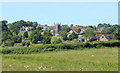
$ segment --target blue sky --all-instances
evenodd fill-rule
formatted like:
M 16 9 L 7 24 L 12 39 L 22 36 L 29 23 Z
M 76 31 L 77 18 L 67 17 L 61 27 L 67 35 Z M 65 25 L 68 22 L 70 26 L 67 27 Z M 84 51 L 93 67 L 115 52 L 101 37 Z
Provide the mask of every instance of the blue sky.
M 82 26 L 91 25 L 97 25 L 99 23 L 104 23 L 117 24 L 118 22 L 118 3 L 116 2 L 5 2 L 7 3 L 2 3 L 2 20 L 7 20 L 11 23 L 18 20 L 35 21 L 36 21 L 41 24 L 42 24 L 54 25 L 54 23 L 69 24 L 68 25 L 72 24 L 77 25 L 84 25 Z

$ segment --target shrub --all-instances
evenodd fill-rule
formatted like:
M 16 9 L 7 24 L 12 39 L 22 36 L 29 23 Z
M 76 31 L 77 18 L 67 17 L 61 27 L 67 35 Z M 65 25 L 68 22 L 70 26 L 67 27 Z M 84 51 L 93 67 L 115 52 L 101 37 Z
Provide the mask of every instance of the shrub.
M 59 44 L 63 42 L 63 41 L 62 37 L 57 37 L 53 36 L 51 39 L 51 43 L 54 44 Z
M 26 41 L 27 48 L 28 46 L 29 48 L 30 42 L 31 41 Z
M 97 42 L 93 42 L 87 43 L 89 42 L 83 43 L 71 43 L 67 44 L 69 43 L 59 44 L 48 44 L 37 46 L 35 46 L 31 47 L 33 46 L 29 47 L 13 47 L 9 49 L 8 47 L 2 48 L 2 53 L 5 54 L 13 53 L 16 54 L 27 54 L 36 53 L 37 51 L 37 53 L 45 51 L 51 51 L 65 49 L 78 49 L 78 48 L 82 50 L 82 49 L 86 48 L 90 48 L 94 47 L 98 48 L 103 47 L 108 47 L 106 46 L 111 47 L 120 47 L 120 41 L 110 41 L 106 42 L 96 41 Z M 1 44 L 3 45 L 6 43 Z
M 22 45 L 25 46 L 26 41 L 22 41 Z
M 99 45 L 96 46 L 96 48 L 99 48 L 103 46 L 99 44 Z
M 73 39 L 72 42 L 73 43 L 77 43 L 80 42 L 76 39 Z
M 34 35 L 32 39 L 32 43 L 37 43 L 38 41 L 38 36 L 36 35 Z
M 84 42 L 86 40 L 83 39 L 80 41 Z
M 28 38 L 28 32 L 26 30 L 23 35 L 23 38 Z
M 2 47 L 8 46 L 12 46 L 13 47 L 15 43 L 13 40 L 7 39 L 9 40 L 4 41 L 2 45 Z

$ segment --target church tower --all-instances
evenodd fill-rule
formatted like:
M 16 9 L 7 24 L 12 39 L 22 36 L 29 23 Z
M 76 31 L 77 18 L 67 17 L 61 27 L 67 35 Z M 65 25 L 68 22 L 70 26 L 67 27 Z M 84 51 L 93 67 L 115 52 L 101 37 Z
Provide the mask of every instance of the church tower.
M 55 24 L 55 37 L 57 33 L 58 34 L 60 30 L 61 27 L 60 24 Z

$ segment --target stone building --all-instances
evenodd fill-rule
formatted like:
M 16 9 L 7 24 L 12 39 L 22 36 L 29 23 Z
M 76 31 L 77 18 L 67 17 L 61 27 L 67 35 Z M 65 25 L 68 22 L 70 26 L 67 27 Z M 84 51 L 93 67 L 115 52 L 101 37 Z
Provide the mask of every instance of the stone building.
M 59 32 L 61 28 L 61 25 L 59 24 L 55 24 L 55 29 L 54 34 L 55 36 L 59 36 Z

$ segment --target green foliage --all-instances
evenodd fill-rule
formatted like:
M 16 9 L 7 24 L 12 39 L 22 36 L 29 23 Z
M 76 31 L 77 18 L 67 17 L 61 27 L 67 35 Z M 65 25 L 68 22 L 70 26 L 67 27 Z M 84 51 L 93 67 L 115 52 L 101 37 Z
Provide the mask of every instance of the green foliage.
M 71 30 L 68 26 L 64 25 L 63 26 L 62 24 L 61 31 L 65 31 L 69 32 Z
M 120 26 L 118 26 L 118 31 L 115 33 L 114 34 L 116 39 L 119 40 L 120 40 Z
M 80 33 L 81 31 L 81 29 L 79 27 L 77 30 L 77 33 Z
M 75 43 L 79 43 L 78 39 L 74 39 L 70 42 Z
M 31 41 L 26 41 L 27 48 L 28 46 L 29 48 L 30 42 Z
M 41 30 L 43 29 L 43 27 L 39 27 L 36 29 Z
M 69 26 L 72 27 L 74 25 L 72 24 Z
M 45 31 L 43 36 L 42 43 L 45 44 L 50 44 L 51 42 L 51 37 L 53 36 L 51 32 L 49 31 Z
M 25 44 L 28 48 L 30 44 L 30 41 L 26 40 L 27 41 L 22 41 L 22 46 L 25 46 Z
M 30 34 L 30 39 L 32 43 L 37 43 L 37 42 L 42 40 L 42 36 L 40 31 L 39 30 L 35 30 L 31 32 L 33 33 Z
M 28 38 L 28 32 L 26 30 L 23 35 L 23 38 Z
M 25 46 L 26 41 L 22 41 L 22 45 Z
M 60 31 L 60 35 L 63 39 L 64 41 L 68 39 L 67 34 L 68 36 L 67 31 Z
M 7 40 L 2 43 L 2 47 L 9 46 L 13 47 L 15 43 L 13 40 L 7 39 L 9 40 Z
M 59 44 L 63 42 L 63 41 L 62 37 L 57 37 L 53 36 L 51 39 L 51 43 L 54 44 Z
M 20 28 L 18 26 L 11 24 L 8 25 L 10 30 L 12 31 L 10 32 L 16 33 L 14 34 L 18 35 L 19 31 Z
M 98 24 L 97 29 L 103 28 L 103 30 L 99 33 L 106 34 L 112 34 L 117 32 L 119 27 L 119 25 L 115 24 L 116 25 L 111 25 L 108 23 L 109 24 L 105 24 L 107 23 L 101 24 L 102 23 Z
M 2 42 L 8 39 L 12 39 L 10 38 L 14 35 L 10 32 L 6 31 L 2 31 Z
M 31 47 L 33 46 L 29 47 L 14 47 L 10 49 L 9 48 L 7 49 L 3 48 L 5 49 L 2 49 L 2 53 L 5 54 L 13 53 L 16 54 L 25 54 L 38 53 L 44 51 L 51 51 L 52 50 L 53 51 L 59 49 L 74 49 L 78 48 L 82 50 L 85 48 L 92 48 L 107 47 L 120 47 L 120 41 L 108 41 L 104 42 L 100 41 L 98 42 L 93 42 L 89 43 L 85 42 L 86 43 L 71 43 L 67 44 L 69 43 L 59 44 L 48 44 L 37 46 L 35 46 Z
M 89 29 L 92 29 L 94 27 L 90 25 L 86 27 Z
M 87 41 L 88 41 L 94 37 L 95 35 L 95 33 L 93 29 L 87 29 L 84 33 L 84 37 L 85 37 Z M 88 39 L 89 40 L 87 40 L 87 39 Z
M 118 40 L 120 40 L 120 32 L 116 33 L 115 34 L 115 38 Z
M 73 33 L 69 36 L 69 40 L 72 40 L 78 38 L 78 35 L 74 33 L 76 32 L 71 32 Z
M 105 23 L 101 24 L 103 23 L 99 23 L 97 27 L 98 28 L 104 27 L 107 28 L 112 26 L 108 23 L 109 24 Z
M 45 44 L 50 44 L 51 42 L 51 37 L 47 36 L 45 37 L 43 37 L 42 43 Z
M 32 38 L 32 43 L 37 43 L 39 39 L 37 35 L 34 35 Z
M 86 40 L 82 39 L 82 43 L 83 42 Z
M 16 43 L 21 43 L 22 39 L 22 36 L 19 36 L 15 35 L 10 38 Z
M 8 28 L 6 24 L 9 22 L 5 20 L 2 21 L 0 21 L 0 24 L 2 24 L 2 31 L 7 31 Z

